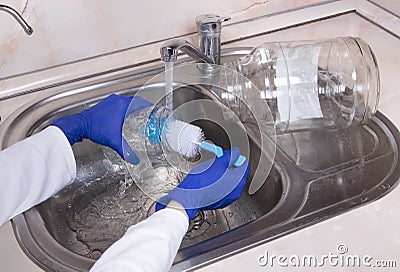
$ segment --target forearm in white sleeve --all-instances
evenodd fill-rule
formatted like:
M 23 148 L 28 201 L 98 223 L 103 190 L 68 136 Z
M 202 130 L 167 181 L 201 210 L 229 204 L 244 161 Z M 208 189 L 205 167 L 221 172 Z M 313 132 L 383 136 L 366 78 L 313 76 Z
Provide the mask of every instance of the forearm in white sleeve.
M 62 131 L 58 127 L 50 126 L 44 130 L 0 152 L 0 226 L 10 219 L 37 204 L 47 199 L 75 179 L 76 173 L 76 165 L 73 153 L 69 143 Z
M 91 270 L 92 272 L 109 271 L 118 272 L 122 271 L 125 272 L 132 271 L 139 272 L 143 271 L 160 272 L 164 272 L 169 271 L 181 243 L 182 239 L 188 228 L 188 219 L 182 211 L 170 208 L 166 208 L 155 213 L 145 220 L 129 228 L 123 237 L 106 250 L 99 260 L 95 264 Z

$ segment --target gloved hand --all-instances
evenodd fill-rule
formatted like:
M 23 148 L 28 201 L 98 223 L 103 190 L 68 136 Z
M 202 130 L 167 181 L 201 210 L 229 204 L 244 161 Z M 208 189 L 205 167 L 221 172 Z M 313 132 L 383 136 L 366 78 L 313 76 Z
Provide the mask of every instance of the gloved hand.
M 150 102 L 138 96 L 130 97 L 126 97 L 113 94 L 94 106 L 77 114 L 63 117 L 55 120 L 51 125 L 58 127 L 63 131 L 72 146 L 75 142 L 80 142 L 83 138 L 87 138 L 97 143 L 108 146 L 115 150 L 123 158 L 127 161 L 135 164 L 139 163 L 139 159 L 122 136 L 122 128 L 124 120 L 126 114 L 134 111 L 143 109 L 152 105 Z
M 185 209 L 190 221 L 195 217 L 196 213 L 200 210 L 207 210 L 226 207 L 240 197 L 245 186 L 249 171 L 249 163 L 245 162 L 239 167 L 232 166 L 240 155 L 240 149 L 235 147 L 231 150 L 225 151 L 222 157 L 210 160 L 200 164 L 191 171 L 180 184 L 167 195 L 158 201 L 155 208 L 158 211 L 166 207 L 171 200 L 179 202 Z

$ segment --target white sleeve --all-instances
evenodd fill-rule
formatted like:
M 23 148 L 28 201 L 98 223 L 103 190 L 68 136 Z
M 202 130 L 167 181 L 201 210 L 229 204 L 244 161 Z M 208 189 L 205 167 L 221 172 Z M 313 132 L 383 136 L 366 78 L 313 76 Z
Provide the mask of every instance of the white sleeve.
M 188 218 L 181 211 L 169 208 L 166 208 L 155 213 L 145 220 L 129 228 L 123 237 L 106 250 L 99 260 L 95 264 L 90 271 L 95 272 L 104 271 L 123 272 L 133 271 L 138 272 L 142 271 L 161 272 L 165 272 L 169 270 L 176 255 L 182 240 L 189 226 Z
M 10 219 L 37 204 L 45 200 L 73 181 L 76 175 L 76 165 L 74 156 L 68 140 L 60 129 L 54 126 L 50 126 L 44 130 L 0 152 L 0 226 Z

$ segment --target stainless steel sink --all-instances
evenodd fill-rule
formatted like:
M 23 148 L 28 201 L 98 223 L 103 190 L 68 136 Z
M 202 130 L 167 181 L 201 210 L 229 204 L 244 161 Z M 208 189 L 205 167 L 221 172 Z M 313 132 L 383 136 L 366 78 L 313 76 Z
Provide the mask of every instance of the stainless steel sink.
M 238 201 L 224 209 L 202 212 L 197 215 L 183 241 L 172 267 L 173 271 L 189 270 L 221 259 L 303 228 L 375 200 L 385 195 L 398 183 L 400 172 L 398 161 L 399 133 L 386 117 L 379 113 L 367 126 L 334 131 L 312 132 L 301 132 L 278 136 L 274 164 L 261 189 L 251 196 L 246 191 Z M 107 159 L 101 146 L 85 141 L 73 146 L 78 168 L 76 181 L 48 200 L 13 219 L 14 230 L 21 247 L 32 260 L 45 270 L 54 271 L 87 271 L 110 244 L 122 236 L 125 229 L 149 216 L 154 211 L 154 202 L 141 192 L 132 181 L 124 167 Z M 80 111 L 103 98 L 110 93 L 133 95 L 151 77 L 162 71 L 162 66 L 155 66 L 133 73 L 129 72 L 61 87 L 50 88 L 47 92 L 10 116 L 0 127 L 0 146 L 4 148 L 40 130 L 54 119 L 60 116 Z M 251 171 L 248 186 L 257 167 L 263 169 L 262 159 L 267 156 L 260 143 L 259 127 L 245 122 L 244 127 L 249 139 Z M 199 99 L 215 99 L 203 85 L 181 86 L 176 92 L 175 105 Z M 231 147 L 223 130 L 211 122 L 201 119 L 197 124 L 202 127 L 208 138 L 225 148 Z M 225 50 L 225 58 L 234 58 L 248 52 L 247 49 Z M 151 88 L 163 88 L 160 84 Z

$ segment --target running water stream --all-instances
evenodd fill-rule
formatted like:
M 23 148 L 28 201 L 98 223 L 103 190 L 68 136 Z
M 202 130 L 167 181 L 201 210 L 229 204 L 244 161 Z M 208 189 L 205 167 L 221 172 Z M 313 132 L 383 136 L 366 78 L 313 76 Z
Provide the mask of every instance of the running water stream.
M 174 62 L 167 62 L 166 60 L 165 65 L 165 97 L 166 101 L 165 106 L 168 112 L 172 112 L 173 110 L 173 70 Z

